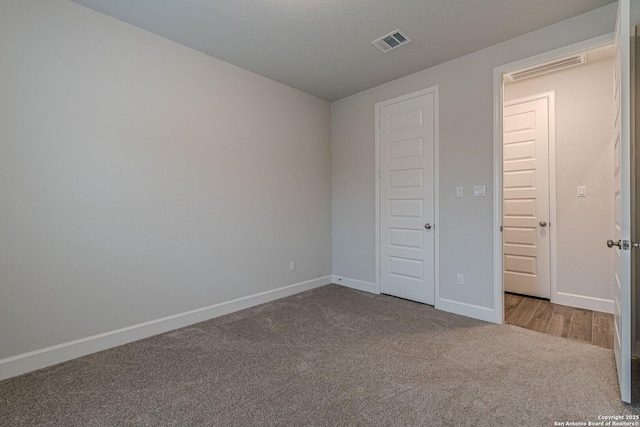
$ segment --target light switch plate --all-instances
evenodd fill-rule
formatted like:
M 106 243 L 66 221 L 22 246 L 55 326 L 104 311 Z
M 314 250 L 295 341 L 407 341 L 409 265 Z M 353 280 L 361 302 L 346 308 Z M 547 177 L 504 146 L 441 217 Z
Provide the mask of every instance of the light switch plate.
M 486 196 L 486 192 L 485 187 L 484 185 L 480 186 L 474 186 L 473 189 L 473 196 L 476 197 L 484 197 Z
M 463 187 L 456 187 L 456 197 L 458 198 L 460 198 L 464 197 L 464 191 Z
M 464 275 L 462 274 L 457 274 L 457 284 L 460 285 L 464 285 Z
M 586 186 L 578 186 L 578 197 L 586 197 Z

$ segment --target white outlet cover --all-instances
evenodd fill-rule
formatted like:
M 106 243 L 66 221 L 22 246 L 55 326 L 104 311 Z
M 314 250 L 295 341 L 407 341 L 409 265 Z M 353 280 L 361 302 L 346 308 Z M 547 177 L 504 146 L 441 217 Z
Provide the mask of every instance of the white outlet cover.
M 462 187 L 456 187 L 456 196 L 457 198 L 461 198 L 464 197 L 464 188 Z
M 457 284 L 460 285 L 464 285 L 464 275 L 462 274 L 457 274 Z
M 486 192 L 485 187 L 484 185 L 480 186 L 474 186 L 473 189 L 473 196 L 476 197 L 484 197 L 486 196 Z
M 578 186 L 578 197 L 586 197 L 586 186 Z

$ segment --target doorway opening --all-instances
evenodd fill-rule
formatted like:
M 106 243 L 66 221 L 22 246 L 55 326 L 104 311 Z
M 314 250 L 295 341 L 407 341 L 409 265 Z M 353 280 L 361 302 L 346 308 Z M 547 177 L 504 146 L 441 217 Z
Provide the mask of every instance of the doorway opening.
M 502 74 L 502 129 L 501 184 L 499 191 L 501 202 L 501 248 L 504 322 L 553 335 L 570 338 L 608 348 L 614 347 L 613 291 L 611 284 L 614 262 L 613 252 L 603 244 L 613 235 L 614 217 L 614 203 L 611 196 L 614 191 L 614 152 L 611 147 L 611 133 L 614 111 L 613 82 L 614 44 L 601 40 L 593 46 L 511 70 Z
M 614 221 L 611 236 L 600 244 L 610 248 L 613 254 L 613 277 L 608 281 L 613 295 L 613 320 L 614 328 L 613 347 L 622 401 L 630 403 L 632 391 L 631 371 L 632 349 L 638 332 L 633 328 L 636 320 L 634 299 L 635 295 L 632 285 L 634 281 L 634 267 L 632 249 L 638 246 L 634 228 L 635 208 L 635 141 L 633 141 L 636 91 L 635 86 L 635 27 L 630 27 L 630 0 L 620 0 L 618 4 L 617 20 L 615 32 L 494 68 L 493 78 L 494 86 L 494 190 L 496 195 L 494 201 L 494 311 L 496 323 L 504 323 L 504 285 L 503 208 L 503 111 L 504 75 L 512 72 L 571 55 L 581 54 L 602 47 L 613 44 L 614 54 L 611 83 L 612 87 L 613 118 L 610 126 L 609 147 L 613 154 L 611 207 Z M 586 189 L 586 197 L 591 193 Z M 563 225 L 557 224 L 560 231 Z

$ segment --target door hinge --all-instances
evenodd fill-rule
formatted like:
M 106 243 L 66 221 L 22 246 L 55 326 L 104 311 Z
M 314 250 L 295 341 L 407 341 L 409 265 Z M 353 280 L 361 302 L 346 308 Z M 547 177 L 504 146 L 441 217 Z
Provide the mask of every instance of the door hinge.
M 500 228 L 500 232 L 503 232 L 503 227 L 501 224 Z

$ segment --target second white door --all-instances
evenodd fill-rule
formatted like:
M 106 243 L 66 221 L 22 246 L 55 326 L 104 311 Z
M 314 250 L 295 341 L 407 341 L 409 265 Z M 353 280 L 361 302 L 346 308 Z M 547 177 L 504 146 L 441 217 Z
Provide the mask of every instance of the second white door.
M 379 107 L 380 213 L 380 286 L 383 293 L 433 305 L 434 301 L 435 267 L 435 216 L 434 157 L 436 97 L 434 91 L 394 102 L 390 101 Z
M 505 291 L 545 298 L 550 298 L 550 256 L 549 219 L 550 215 L 549 196 L 549 154 L 550 104 L 552 97 L 549 93 L 535 97 L 505 102 L 503 118 L 503 159 L 504 163 L 503 200 L 504 287 Z

